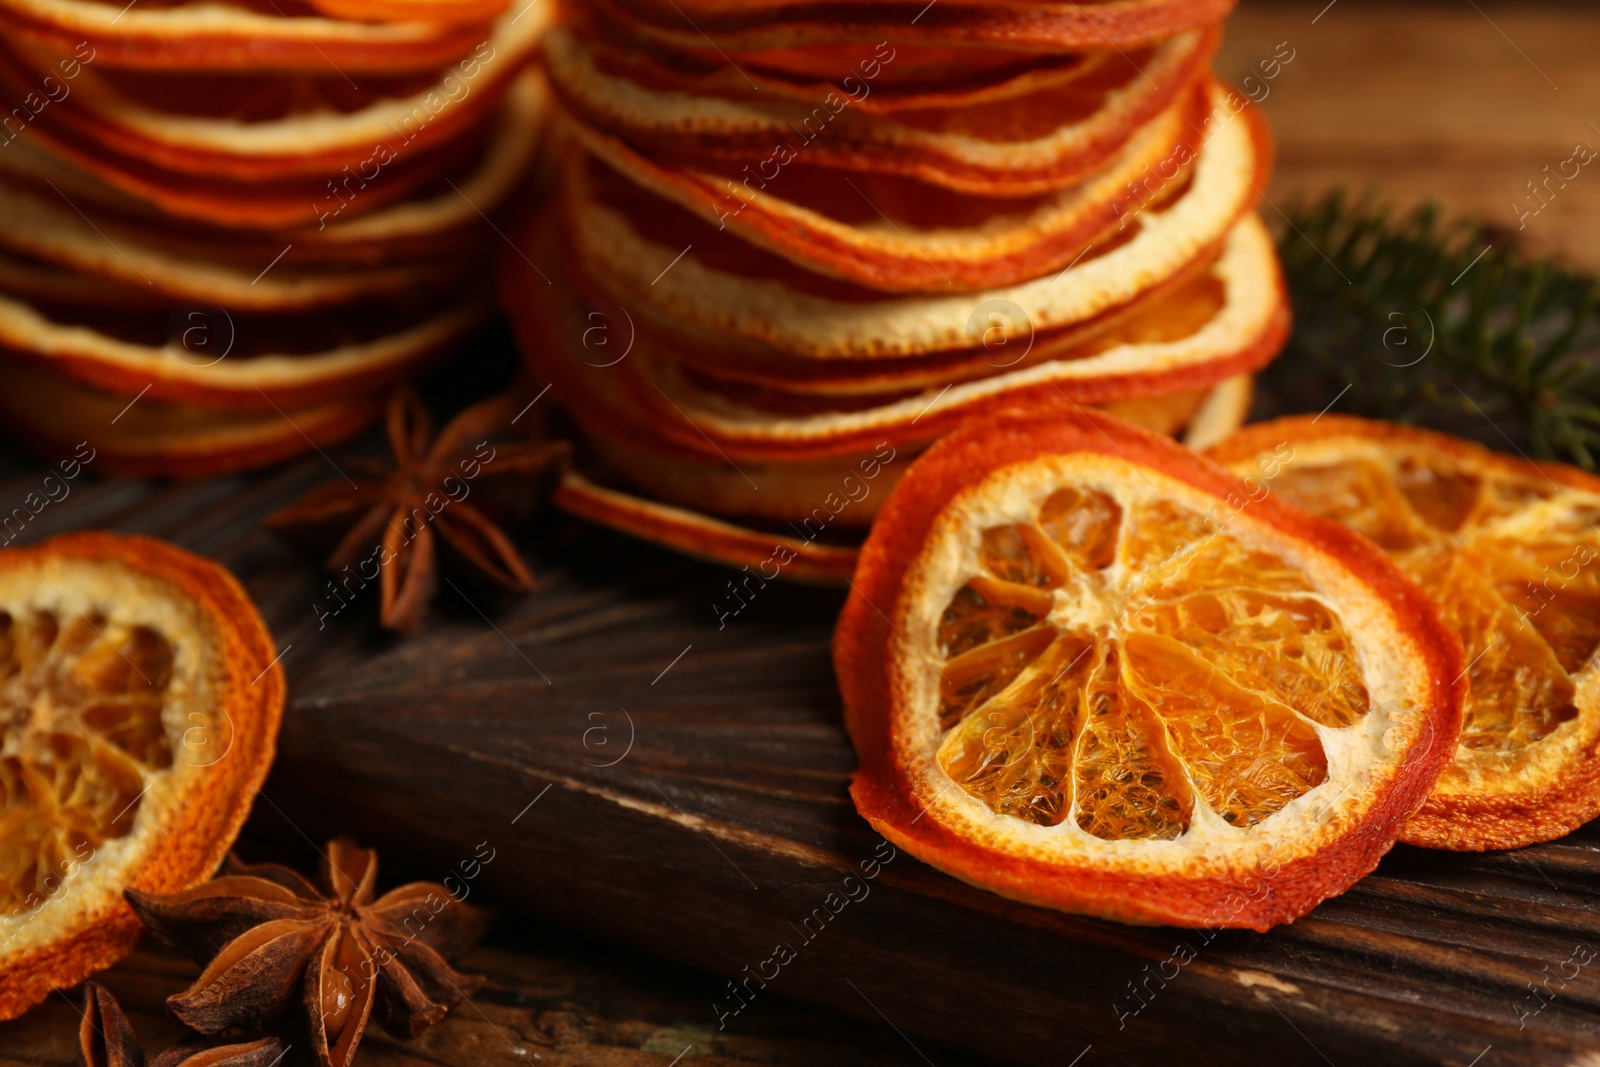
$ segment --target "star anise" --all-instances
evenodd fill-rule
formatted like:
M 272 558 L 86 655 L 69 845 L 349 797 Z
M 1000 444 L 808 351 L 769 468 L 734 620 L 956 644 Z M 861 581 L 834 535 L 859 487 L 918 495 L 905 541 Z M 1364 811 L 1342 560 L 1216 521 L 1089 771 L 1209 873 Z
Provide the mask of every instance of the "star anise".
M 521 402 L 514 394 L 503 394 L 464 409 L 437 434 L 428 410 L 414 389 L 407 385 L 391 394 L 385 425 L 395 463 L 351 462 L 348 474 L 319 485 L 294 504 L 269 517 L 266 526 L 314 550 L 331 551 L 325 562 L 333 595 L 318 617 L 337 614 L 348 597 L 378 578 L 381 586 L 380 625 L 405 632 L 419 624 L 438 584 L 438 552 L 488 584 L 516 595 L 532 590 L 534 578 L 502 527 L 523 516 L 557 480 L 571 450 L 564 441 L 537 441 L 513 436 Z
M 145 1067 L 146 1056 L 129 1021 L 110 992 L 95 982 L 84 985 L 84 1002 L 77 1049 L 78 1067 Z M 249 1042 L 221 1044 L 191 1037 L 161 1053 L 149 1067 L 269 1067 L 282 1059 L 284 1049 L 278 1038 L 270 1037 Z
M 475 945 L 487 927 L 488 913 L 459 901 L 443 885 L 419 882 L 402 886 L 374 900 L 377 854 L 341 838 L 327 845 L 319 887 L 289 868 L 274 864 L 245 865 L 230 855 L 218 878 L 186 892 L 163 897 L 127 890 L 126 897 L 144 923 L 161 938 L 206 965 L 191 988 L 168 999 L 168 1012 L 191 1029 L 208 1034 L 257 1029 L 301 1006 L 308 1020 L 312 1052 L 321 1067 L 347 1067 L 371 1016 L 394 1036 L 411 1040 L 440 1020 L 454 1004 L 480 987 L 484 978 L 459 973 L 446 962 Z
M 90 982 L 84 985 L 84 1005 L 78 1038 L 78 1064 L 82 1067 L 145 1067 L 145 1054 L 129 1022 L 110 992 L 96 983 Z

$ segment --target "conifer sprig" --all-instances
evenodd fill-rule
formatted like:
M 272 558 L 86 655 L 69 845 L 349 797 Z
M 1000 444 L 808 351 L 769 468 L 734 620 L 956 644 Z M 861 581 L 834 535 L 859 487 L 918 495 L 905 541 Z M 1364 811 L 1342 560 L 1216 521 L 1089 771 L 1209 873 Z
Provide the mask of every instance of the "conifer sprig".
M 1334 410 L 1438 427 L 1537 458 L 1561 459 L 1593 470 L 1600 452 L 1600 279 L 1521 254 L 1511 236 L 1464 223 L 1443 223 L 1436 205 L 1425 205 L 1403 214 L 1337 193 L 1291 207 L 1280 236 L 1280 249 L 1296 317 L 1294 336 L 1281 358 L 1262 377 L 1270 405 L 1285 410 L 1318 410 L 1342 392 Z

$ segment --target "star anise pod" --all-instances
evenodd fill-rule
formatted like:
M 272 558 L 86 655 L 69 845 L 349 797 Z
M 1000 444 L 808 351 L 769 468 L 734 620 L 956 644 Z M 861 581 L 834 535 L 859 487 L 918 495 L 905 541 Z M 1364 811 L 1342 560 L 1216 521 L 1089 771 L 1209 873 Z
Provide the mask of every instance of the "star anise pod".
M 443 885 L 418 881 L 374 899 L 377 854 L 342 838 L 327 845 L 319 887 L 289 868 L 274 864 L 245 865 L 230 855 L 218 878 L 188 891 L 163 897 L 127 890 L 126 897 L 144 923 L 161 938 L 205 964 L 201 977 L 187 990 L 168 999 L 168 1012 L 191 1029 L 208 1034 L 257 1029 L 301 1006 L 308 1019 L 312 1052 L 321 1067 L 347 1067 L 371 1016 L 394 1036 L 411 1040 L 440 1020 L 454 1004 L 480 987 L 484 978 L 457 973 L 446 961 L 472 948 L 487 927 L 488 913 L 459 901 Z
M 95 982 L 84 985 L 84 1005 L 77 1046 L 78 1067 L 145 1067 L 146 1056 L 129 1021 L 110 992 Z M 281 1059 L 285 1049 L 275 1036 L 244 1043 L 219 1044 L 191 1037 L 161 1053 L 149 1067 L 270 1067 Z
M 267 527 L 318 552 L 330 550 L 324 565 L 334 578 L 332 599 L 318 616 L 337 614 L 346 600 L 376 578 L 381 584 L 380 622 L 385 628 L 408 632 L 420 622 L 438 586 L 439 553 L 492 586 L 514 594 L 527 593 L 535 584 L 531 573 L 502 527 L 523 516 L 558 479 L 571 451 L 567 441 L 534 441 L 513 436 L 520 398 L 505 393 L 465 409 L 436 434 L 432 417 L 414 389 L 407 385 L 393 392 L 385 418 L 393 465 L 352 461 L 346 475 L 326 482 L 266 520 Z
M 95 982 L 84 984 L 84 1003 L 78 1038 L 78 1067 L 144 1067 L 146 1057 L 130 1023 L 110 992 Z

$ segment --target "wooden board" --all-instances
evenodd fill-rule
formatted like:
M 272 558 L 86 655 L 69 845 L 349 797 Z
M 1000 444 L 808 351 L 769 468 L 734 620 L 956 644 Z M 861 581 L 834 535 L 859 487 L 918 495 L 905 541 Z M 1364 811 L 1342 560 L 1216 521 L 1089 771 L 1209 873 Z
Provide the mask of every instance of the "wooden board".
M 770 585 L 719 627 L 726 573 L 548 514 L 527 543 L 543 588 L 509 610 L 449 597 L 422 631 L 402 643 L 373 633 L 371 591 L 322 625 L 325 588 L 312 569 L 255 525 L 261 516 L 332 473 L 318 457 L 266 475 L 181 486 L 85 481 L 26 526 L 24 540 L 85 525 L 156 534 L 222 559 L 242 577 L 275 630 L 292 685 L 278 764 L 258 803 L 255 830 L 302 845 L 345 831 L 376 844 L 410 873 L 438 878 L 491 849 L 477 884 L 506 908 L 698 969 L 681 971 L 682 992 L 704 1006 L 697 1024 L 719 1038 L 758 1024 L 778 996 L 814 1000 L 895 1030 L 930 1063 L 944 1042 L 1022 1063 L 1203 1062 L 1561 1063 L 1600 1060 L 1600 919 L 1591 902 L 1600 878 L 1600 835 L 1592 826 L 1560 842 L 1508 854 L 1463 857 L 1398 848 L 1369 879 L 1299 922 L 1265 935 L 1127 927 L 1017 906 L 951 880 L 903 854 L 881 867 L 866 896 L 830 916 L 825 905 L 883 844 L 854 813 L 845 789 L 854 758 L 843 734 L 827 649 L 838 593 Z M 0 501 L 22 499 L 41 475 L 27 467 L 0 481 Z M 764 968 L 770 980 L 751 978 L 742 1011 L 728 988 Z M 796 954 L 774 977 L 768 961 L 781 943 Z
M 551 945 L 544 931 L 504 930 L 496 928 L 495 943 L 467 955 L 462 966 L 488 978 L 483 988 L 417 1041 L 401 1042 L 372 1027 L 359 1048 L 355 1067 L 670 1067 L 774 1067 L 797 1064 L 824 1064 L 830 1067 L 925 1067 L 925 1062 L 888 1027 L 840 1018 L 812 1006 L 776 1002 L 737 1032 L 716 1033 L 704 1025 L 699 1003 L 670 965 L 618 960 L 615 952 L 586 951 L 574 944 Z M 188 961 L 147 945 L 100 978 L 119 1000 L 151 1058 L 178 1040 L 185 1031 L 164 1015 L 164 999 L 191 984 L 199 969 Z M 79 1024 L 79 1006 L 64 995 L 52 998 L 19 1020 L 0 1024 L 0 1067 L 68 1067 L 76 1062 L 73 1043 Z M 279 1067 L 306 1067 L 302 1034 L 296 1026 L 283 1034 L 289 1049 Z M 960 1067 L 971 1060 L 946 1059 L 951 1053 L 937 1052 L 940 1067 Z

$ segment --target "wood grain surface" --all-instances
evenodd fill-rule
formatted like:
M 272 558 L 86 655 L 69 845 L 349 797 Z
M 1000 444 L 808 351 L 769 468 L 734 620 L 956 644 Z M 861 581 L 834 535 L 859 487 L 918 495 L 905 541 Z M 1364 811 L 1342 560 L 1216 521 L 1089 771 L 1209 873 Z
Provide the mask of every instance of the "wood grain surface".
M 1578 177 L 1544 186 L 1547 166 L 1556 172 L 1580 142 L 1600 153 L 1600 7 L 1592 3 L 1515 3 L 1472 0 L 1428 3 L 1398 3 L 1361 0 L 1243 0 L 1231 18 L 1216 66 L 1223 77 L 1246 85 L 1272 124 L 1278 149 L 1276 173 L 1266 196 L 1279 205 L 1300 193 L 1340 186 L 1405 206 L 1431 198 L 1456 214 L 1478 218 L 1521 237 L 1532 250 L 1553 252 L 1590 269 L 1600 269 L 1600 160 L 1576 168 Z M 1270 81 L 1263 78 L 1262 62 L 1273 60 L 1281 42 L 1294 57 Z M 1529 192 L 1529 181 L 1541 184 L 1539 197 Z M 1277 221 L 1271 205 L 1262 208 L 1269 221 Z
M 384 849 L 385 879 L 444 876 L 488 846 L 474 890 L 519 918 L 467 963 L 491 973 L 487 990 L 412 1047 L 374 1037 L 358 1062 L 466 1064 L 878 1063 L 1016 1062 L 1070 1067 L 1112 1063 L 1600 1064 L 1599 828 L 1514 853 L 1462 857 L 1398 848 L 1370 878 L 1300 921 L 1266 935 L 1125 927 L 1017 906 L 962 885 L 899 854 L 835 917 L 825 905 L 883 844 L 854 813 L 844 789 L 852 766 L 826 649 L 839 594 L 769 585 L 722 628 L 714 611 L 728 573 L 545 513 L 523 541 L 543 585 L 513 606 L 449 589 L 423 631 L 403 642 L 374 632 L 374 589 L 323 623 L 332 602 L 314 569 L 256 526 L 261 517 L 332 473 L 341 451 L 261 475 L 186 485 L 86 480 L 28 524 L 24 541 L 83 526 L 156 534 L 222 560 L 241 576 L 273 626 L 293 688 L 277 766 L 259 801 L 244 845 L 306 861 L 323 838 L 346 831 Z M 1509 198 L 1583 134 L 1597 95 L 1593 10 L 1477 4 L 1401 8 L 1348 1 L 1246 4 L 1232 24 L 1221 68 L 1239 77 L 1286 40 L 1297 50 L 1263 104 L 1277 127 L 1281 165 L 1270 198 L 1335 182 L 1380 189 L 1403 204 L 1424 194 L 1513 224 Z M 1585 172 L 1527 226 L 1538 243 L 1595 263 L 1600 178 Z M 0 1063 L 69 1063 L 70 1006 L 62 998 L 0 1031 Z M 145 951 L 111 973 L 143 1031 L 160 1034 L 159 1001 L 192 974 L 185 963 Z M 0 469 L 0 502 L 22 500 L 41 475 L 16 461 Z M 775 978 L 745 983 L 782 942 L 797 952 Z
M 489 978 L 482 991 L 416 1042 L 398 1042 L 374 1028 L 361 1043 L 357 1067 L 456 1067 L 479 1064 L 514 1064 L 520 1067 L 653 1067 L 676 1062 L 702 1067 L 763 1067 L 767 1065 L 826 1064 L 841 1067 L 919 1067 L 925 1062 L 889 1029 L 821 1015 L 816 1008 L 780 1002 L 738 1033 L 717 1033 L 705 1026 L 696 1001 L 668 966 L 624 959 L 583 946 L 551 947 L 542 933 L 530 943 L 519 932 L 500 930 L 494 947 L 481 948 L 465 958 L 466 967 Z M 168 996 L 186 987 L 198 973 L 196 965 L 158 949 L 143 948 L 101 978 L 123 1007 L 151 1058 L 185 1033 L 164 1015 L 163 1003 Z M 0 1066 L 65 1067 L 76 1062 L 73 1044 L 82 1005 L 60 994 L 16 1022 L 0 1024 Z M 303 1038 L 293 1028 L 282 1035 L 288 1047 L 283 1065 L 299 1064 Z M 960 1067 L 960 1061 L 941 1061 L 945 1067 Z
M 317 576 L 255 524 L 262 515 L 328 474 L 328 462 L 314 457 L 272 474 L 182 486 L 88 482 L 33 521 L 28 538 L 87 524 L 157 534 L 223 560 L 243 578 L 283 646 L 292 689 L 276 768 L 259 801 L 252 836 L 294 848 L 346 831 L 387 851 L 390 874 L 440 878 L 489 849 L 474 889 L 514 913 L 687 966 L 672 978 L 693 1026 L 721 1040 L 759 1033 L 783 997 L 822 1003 L 894 1032 L 931 1062 L 949 1045 L 1020 1063 L 1166 1062 L 1194 1054 L 1229 1063 L 1335 1062 L 1486 1064 L 1577 1062 L 1600 1055 L 1600 983 L 1594 979 L 1600 927 L 1591 896 L 1600 879 L 1600 834 L 1591 826 L 1563 841 L 1506 854 L 1461 856 L 1397 849 L 1373 876 L 1301 921 L 1266 935 L 1126 927 L 1017 906 L 956 882 L 901 854 L 880 867 L 867 895 L 829 916 L 824 906 L 883 844 L 853 812 L 845 788 L 854 759 L 841 729 L 827 646 L 838 593 L 770 585 L 722 628 L 713 610 L 727 573 L 549 515 L 526 544 L 544 585 L 512 608 L 450 596 L 420 632 L 402 643 L 374 634 L 369 596 L 322 626 Z M 766 983 L 743 984 L 782 943 L 797 956 Z M 22 495 L 38 474 L 25 468 L 0 485 L 0 500 Z M 511 1063 L 514 1053 L 486 1042 L 466 1063 Z M 454 1025 L 474 1025 L 467 1007 Z

